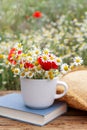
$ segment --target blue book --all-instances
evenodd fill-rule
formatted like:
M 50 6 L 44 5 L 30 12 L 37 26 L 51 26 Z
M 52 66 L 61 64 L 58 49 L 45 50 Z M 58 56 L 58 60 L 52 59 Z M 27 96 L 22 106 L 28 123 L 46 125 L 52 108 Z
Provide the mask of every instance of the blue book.
M 46 124 L 52 120 L 63 114 L 67 111 L 67 104 L 63 102 L 57 102 L 53 104 L 53 105 L 48 108 L 44 109 L 33 109 L 25 106 L 21 96 L 21 94 L 14 93 L 12 94 L 8 94 L 4 96 L 1 96 L 0 99 L 0 116 L 2 116 L 16 120 L 17 120 L 21 121 L 26 122 L 37 125 L 42 126 Z

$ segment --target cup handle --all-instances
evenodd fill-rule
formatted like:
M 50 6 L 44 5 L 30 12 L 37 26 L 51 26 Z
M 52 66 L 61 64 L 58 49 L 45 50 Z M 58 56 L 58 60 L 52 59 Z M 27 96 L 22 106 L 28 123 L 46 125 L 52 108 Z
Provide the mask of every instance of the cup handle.
M 55 99 L 61 98 L 62 97 L 66 94 L 68 90 L 68 86 L 65 82 L 61 81 L 57 81 L 57 85 L 62 85 L 64 88 L 65 89 L 63 93 L 59 94 L 55 94 Z

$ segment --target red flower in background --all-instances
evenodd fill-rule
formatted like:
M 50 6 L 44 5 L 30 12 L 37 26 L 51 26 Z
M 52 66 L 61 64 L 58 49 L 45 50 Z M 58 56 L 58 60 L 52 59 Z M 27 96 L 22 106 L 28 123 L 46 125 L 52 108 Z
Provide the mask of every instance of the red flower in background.
M 18 57 L 22 52 L 21 50 L 16 51 L 16 48 L 12 48 L 9 53 L 8 58 L 8 59 L 10 63 L 15 65 L 16 63 L 16 59 L 14 57 L 15 55 L 17 59 Z
M 8 58 L 9 62 L 15 65 L 16 63 L 17 62 L 13 59 L 13 55 L 17 54 L 16 53 L 16 48 L 12 48 L 10 51 L 9 56 L 8 54 Z
M 16 49 L 17 48 L 13 48 L 11 49 L 9 54 L 15 53 Z
M 33 13 L 33 17 L 36 18 L 41 18 L 42 17 L 42 13 L 40 11 L 36 11 Z

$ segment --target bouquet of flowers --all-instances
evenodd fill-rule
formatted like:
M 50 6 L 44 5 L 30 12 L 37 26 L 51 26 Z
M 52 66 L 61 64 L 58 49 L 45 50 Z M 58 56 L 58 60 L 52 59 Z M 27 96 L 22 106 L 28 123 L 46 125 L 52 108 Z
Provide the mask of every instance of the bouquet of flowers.
M 81 65 L 83 61 L 81 57 L 76 57 L 75 56 L 74 61 L 73 63 L 69 65 L 65 63 L 63 63 L 61 58 L 59 57 L 57 57 L 49 51 L 50 50 L 46 48 L 42 50 L 39 48 L 35 46 L 31 47 L 31 49 L 23 49 L 23 45 L 20 43 L 16 43 L 16 45 L 10 50 L 6 61 L 5 61 L 7 65 L 9 65 L 14 75 L 15 76 L 19 76 L 24 78 L 37 79 L 53 79 L 53 78 L 58 76 L 58 73 L 59 75 L 61 71 L 64 74 L 72 69 L 74 66 Z

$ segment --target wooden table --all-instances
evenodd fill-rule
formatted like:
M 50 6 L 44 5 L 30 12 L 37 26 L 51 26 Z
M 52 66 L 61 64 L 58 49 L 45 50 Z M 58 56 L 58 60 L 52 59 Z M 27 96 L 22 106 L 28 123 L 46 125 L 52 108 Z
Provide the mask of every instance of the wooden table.
M 56 119 L 55 119 L 46 125 L 42 127 L 37 126 L 25 123 L 22 122 L 9 119 L 8 118 L 0 117 L 0 130 L 87 130 L 87 111 L 82 111 L 69 108 L 68 112 L 64 115 L 63 115 L 60 117 Z M 0 96 L 2 96 L 6 94 L 16 92 L 14 91 L 0 91 Z

